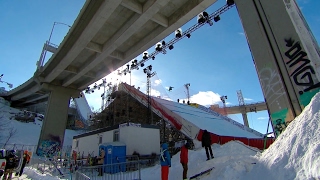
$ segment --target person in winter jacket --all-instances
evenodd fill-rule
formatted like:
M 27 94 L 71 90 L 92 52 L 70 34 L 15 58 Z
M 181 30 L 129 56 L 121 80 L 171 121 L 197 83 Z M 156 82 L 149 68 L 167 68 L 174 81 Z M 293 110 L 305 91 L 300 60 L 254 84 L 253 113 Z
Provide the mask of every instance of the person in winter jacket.
M 99 172 L 98 176 L 103 176 L 103 167 L 101 166 L 104 164 L 105 152 L 103 148 L 101 148 L 100 151 L 100 156 L 98 158 L 98 163 L 97 161 L 98 165 L 101 165 L 99 168 Z
M 187 180 L 188 163 L 188 150 L 190 147 L 189 143 L 187 142 L 186 144 L 181 147 L 180 158 L 180 163 L 182 164 L 183 170 L 183 180 Z
M 210 154 L 212 159 L 214 158 L 211 146 L 211 138 L 210 133 L 206 130 L 204 130 L 202 137 L 202 147 L 205 147 L 206 152 L 207 160 L 210 160 L 209 153 L 210 150 Z
M 28 164 L 30 160 L 30 155 L 29 155 L 27 150 L 25 150 L 23 156 L 23 160 L 20 172 L 19 171 L 19 176 L 21 176 L 23 172 L 23 170 L 26 164 Z
M 2 180 L 11 180 L 12 178 L 12 174 L 17 164 L 17 156 L 15 154 L 15 150 L 10 150 L 12 151 L 9 151 L 7 156 L 5 156 L 6 162 L 5 168 L 5 172 Z
M 161 171 L 161 180 L 168 180 L 169 172 L 169 167 L 171 167 L 171 158 L 170 154 L 168 150 L 168 145 L 167 143 L 163 143 L 161 147 L 160 155 Z

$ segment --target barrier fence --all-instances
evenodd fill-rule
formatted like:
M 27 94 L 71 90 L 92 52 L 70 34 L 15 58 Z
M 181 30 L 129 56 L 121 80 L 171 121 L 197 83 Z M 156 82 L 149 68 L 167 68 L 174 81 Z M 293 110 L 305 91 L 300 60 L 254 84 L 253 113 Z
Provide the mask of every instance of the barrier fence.
M 142 165 L 143 167 L 147 162 L 144 160 L 139 160 L 135 161 L 130 161 L 118 163 L 109 164 L 94 166 L 90 166 L 86 167 L 84 166 L 77 170 L 75 174 L 75 179 L 78 180 L 111 180 L 109 179 L 116 180 L 128 180 L 126 179 L 135 180 L 140 180 L 141 178 L 141 173 L 140 169 Z M 104 173 L 101 174 L 103 175 L 99 175 L 99 171 Z

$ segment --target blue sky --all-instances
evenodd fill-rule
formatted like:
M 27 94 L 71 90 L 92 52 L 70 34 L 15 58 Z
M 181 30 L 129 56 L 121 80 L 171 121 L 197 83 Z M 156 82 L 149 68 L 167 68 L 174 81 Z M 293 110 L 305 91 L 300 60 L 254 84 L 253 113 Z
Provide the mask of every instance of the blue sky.
M 190 90 L 191 102 L 198 103 L 203 105 L 218 104 L 222 106 L 220 95 L 228 95 L 227 105 L 238 105 L 237 91 L 241 90 L 246 103 L 251 103 L 264 101 L 264 99 L 252 58 L 236 8 L 235 7 L 221 15 L 221 20 L 212 26 L 206 25 L 191 34 L 191 39 L 183 39 L 174 45 L 174 49 L 164 54 L 157 55 L 155 61 L 149 60 L 145 66 L 152 65 L 157 74 L 152 79 L 152 95 L 174 100 L 186 98 L 186 90 L 183 84 L 190 83 Z M 60 0 L 31 0 L 27 1 L 15 0 L 0 0 L 0 7 L 1 30 L 0 37 L 0 74 L 4 74 L 2 80 L 11 83 L 16 87 L 31 78 L 36 69 L 36 63 L 39 59 L 44 43 L 49 37 L 54 21 L 72 25 L 85 1 L 81 0 L 70 0 L 66 1 Z M 300 7 L 317 41 L 320 39 L 320 17 L 317 12 L 320 6 L 320 0 L 297 0 Z M 268 113 L 264 111 L 256 113 L 248 113 L 249 124 L 253 128 L 265 134 L 267 127 Z M 131 76 L 131 84 L 141 88 L 145 93 L 146 77 L 141 68 L 137 70 L 133 70 Z M 68 26 L 57 24 L 54 28 L 51 39 L 52 43 L 59 44 L 69 30 Z M 97 111 L 101 106 L 101 91 L 86 96 L 90 105 Z M 107 77 L 107 82 L 118 80 L 130 83 L 130 75 L 120 77 L 112 76 Z M 206 10 L 210 14 L 225 4 L 225 0 L 220 0 Z M 181 28 L 184 30 L 195 24 L 197 20 L 193 19 Z M 238 114 L 229 116 L 242 123 L 242 116 Z M 173 33 L 164 39 L 169 42 L 173 37 Z M 174 87 L 171 92 L 165 89 L 170 86 Z M 5 89 L 10 90 L 5 84 L 1 84 Z M 149 52 L 153 52 L 154 47 L 150 47 Z M 136 59 L 141 61 L 141 55 Z M 50 57 L 49 53 L 46 59 Z

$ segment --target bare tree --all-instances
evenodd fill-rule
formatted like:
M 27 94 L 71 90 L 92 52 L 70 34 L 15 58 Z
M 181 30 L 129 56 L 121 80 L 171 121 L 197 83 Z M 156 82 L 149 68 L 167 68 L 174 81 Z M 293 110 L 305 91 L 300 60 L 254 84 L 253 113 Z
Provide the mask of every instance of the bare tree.
M 0 140 L 1 142 L 5 142 L 4 144 L 4 148 L 6 145 L 10 140 L 12 138 L 17 134 L 17 129 L 13 127 L 10 127 L 10 122 L 5 118 L 3 114 L 0 114 Z M 0 108 L 1 110 L 3 107 Z M 5 136 L 6 135 L 8 136 Z
M 11 138 L 15 137 L 15 136 L 17 133 L 17 129 L 13 127 L 12 127 L 8 129 L 8 136 L 6 138 L 6 142 L 5 140 L 4 147 L 5 147 L 10 140 Z

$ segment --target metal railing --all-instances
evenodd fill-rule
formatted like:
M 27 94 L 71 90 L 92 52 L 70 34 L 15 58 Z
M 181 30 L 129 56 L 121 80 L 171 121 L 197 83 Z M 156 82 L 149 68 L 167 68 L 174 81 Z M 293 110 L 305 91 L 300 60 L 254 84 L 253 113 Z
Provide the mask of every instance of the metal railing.
M 75 175 L 75 179 L 78 180 L 110 180 L 108 179 L 117 180 L 124 180 L 128 179 L 133 180 L 140 180 L 141 178 L 141 167 L 145 166 L 149 162 L 146 160 L 137 160 L 133 161 L 130 161 L 117 163 L 101 165 L 96 166 L 82 167 L 76 171 Z M 99 175 L 99 171 L 104 173 L 101 174 L 103 175 Z

